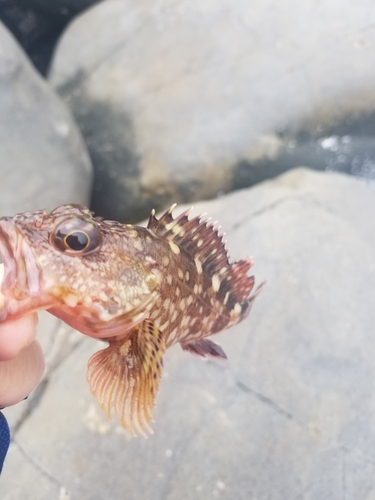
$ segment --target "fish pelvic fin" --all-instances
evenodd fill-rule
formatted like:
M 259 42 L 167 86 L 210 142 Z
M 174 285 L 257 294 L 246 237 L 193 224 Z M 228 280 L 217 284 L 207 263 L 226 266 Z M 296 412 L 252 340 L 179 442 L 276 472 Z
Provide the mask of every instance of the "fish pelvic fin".
M 199 340 L 186 343 L 181 343 L 182 349 L 187 351 L 196 356 L 205 358 L 210 357 L 218 359 L 228 359 L 224 351 L 220 345 L 209 339 L 199 339 Z
M 164 340 L 161 333 L 151 320 L 145 320 L 135 327 L 133 333 L 125 339 L 109 341 L 109 346 L 93 355 L 88 362 L 87 378 L 92 393 L 97 399 L 100 406 L 104 411 L 109 420 L 112 409 L 123 427 L 132 435 L 138 434 L 147 438 L 147 432 L 152 435 L 153 431 L 149 424 L 153 419 L 152 413 L 162 374 L 163 362 L 162 358 L 165 351 Z

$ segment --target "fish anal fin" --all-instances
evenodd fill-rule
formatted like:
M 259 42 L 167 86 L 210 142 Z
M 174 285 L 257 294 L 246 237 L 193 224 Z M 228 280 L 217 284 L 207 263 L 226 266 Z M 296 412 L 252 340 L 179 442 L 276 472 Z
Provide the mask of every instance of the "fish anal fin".
M 227 359 L 227 357 L 224 351 L 220 345 L 209 339 L 205 338 L 206 339 L 200 339 L 196 341 L 185 343 L 181 343 L 182 349 L 187 351 L 197 356 L 207 358 L 205 357 L 209 357 Z
M 133 331 L 126 339 L 109 341 L 109 346 L 93 355 L 88 362 L 87 378 L 91 391 L 109 419 L 112 409 L 120 423 L 133 435 L 137 434 L 147 437 L 146 432 L 153 433 L 149 423 L 153 420 L 152 413 L 162 374 L 163 361 L 162 357 L 165 350 L 164 340 L 160 331 L 150 320 L 145 320 L 135 327 Z

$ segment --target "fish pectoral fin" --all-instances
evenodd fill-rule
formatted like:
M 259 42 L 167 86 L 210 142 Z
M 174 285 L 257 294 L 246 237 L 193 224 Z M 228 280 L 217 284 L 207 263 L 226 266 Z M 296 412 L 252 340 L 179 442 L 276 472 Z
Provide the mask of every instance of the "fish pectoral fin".
M 146 438 L 146 431 L 152 434 L 153 432 L 149 424 L 153 419 L 152 412 L 162 373 L 163 361 L 162 357 L 165 350 L 164 340 L 160 331 L 150 320 L 145 320 L 135 327 L 133 333 L 124 340 L 115 340 L 110 342 L 107 348 L 96 353 L 91 357 L 88 363 L 87 378 L 92 393 L 97 399 L 100 406 L 109 418 L 112 408 L 123 427 L 133 435 L 137 433 Z
M 188 351 L 194 355 L 205 358 L 208 357 L 228 359 L 224 351 L 220 345 L 209 339 L 201 339 L 196 341 L 187 343 L 181 343 L 182 349 Z

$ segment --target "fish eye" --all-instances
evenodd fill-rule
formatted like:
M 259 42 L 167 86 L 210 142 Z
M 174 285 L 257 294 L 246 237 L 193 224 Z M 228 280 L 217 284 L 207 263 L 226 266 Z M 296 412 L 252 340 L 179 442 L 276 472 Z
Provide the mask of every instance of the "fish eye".
M 99 228 L 95 222 L 84 218 L 76 216 L 65 219 L 56 225 L 50 236 L 50 241 L 55 248 L 68 255 L 75 256 L 90 254 L 100 249 L 102 241 L 102 236 Z

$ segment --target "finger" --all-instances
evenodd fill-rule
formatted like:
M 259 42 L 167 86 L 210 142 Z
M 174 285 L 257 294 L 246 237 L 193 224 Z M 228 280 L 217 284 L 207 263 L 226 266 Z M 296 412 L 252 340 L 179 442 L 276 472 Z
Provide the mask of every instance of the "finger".
M 18 356 L 10 360 L 0 362 L 0 407 L 10 406 L 15 404 L 24 399 L 32 390 L 37 384 L 43 375 L 44 367 L 44 358 L 41 347 L 37 341 L 34 341 L 21 351 Z
M 35 337 L 38 318 L 36 313 L 32 313 L 20 318 L 6 321 L 5 323 L 0 324 L 0 361 L 6 361 L 18 356 L 21 351 L 32 343 Z

